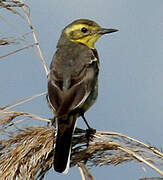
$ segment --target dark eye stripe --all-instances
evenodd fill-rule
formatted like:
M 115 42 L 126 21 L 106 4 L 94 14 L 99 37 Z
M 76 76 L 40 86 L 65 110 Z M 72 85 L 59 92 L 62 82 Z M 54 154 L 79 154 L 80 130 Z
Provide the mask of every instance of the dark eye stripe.
M 87 28 L 83 27 L 82 26 L 81 30 L 84 34 L 85 33 L 89 30 Z

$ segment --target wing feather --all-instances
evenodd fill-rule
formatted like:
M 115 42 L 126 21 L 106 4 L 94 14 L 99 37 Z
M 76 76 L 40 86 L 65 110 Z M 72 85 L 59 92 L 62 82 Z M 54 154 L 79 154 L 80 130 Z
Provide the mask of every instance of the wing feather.
M 51 69 L 49 77 L 48 86 L 48 90 L 49 100 L 51 105 L 55 111 L 57 117 L 61 117 L 65 115 L 82 105 L 88 97 L 94 85 L 93 85 L 96 74 L 97 73 L 92 64 L 96 64 L 97 59 L 93 51 L 84 46 L 85 49 L 80 51 L 80 49 L 77 49 L 79 52 L 75 54 L 70 51 L 70 49 L 58 49 L 54 57 L 51 66 L 50 70 Z

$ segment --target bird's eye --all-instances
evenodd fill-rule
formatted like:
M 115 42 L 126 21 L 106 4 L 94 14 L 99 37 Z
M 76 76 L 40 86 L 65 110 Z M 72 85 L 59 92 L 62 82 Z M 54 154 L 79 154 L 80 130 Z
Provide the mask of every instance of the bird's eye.
M 82 26 L 81 30 L 84 34 L 85 33 L 89 30 L 87 28 L 83 27 Z

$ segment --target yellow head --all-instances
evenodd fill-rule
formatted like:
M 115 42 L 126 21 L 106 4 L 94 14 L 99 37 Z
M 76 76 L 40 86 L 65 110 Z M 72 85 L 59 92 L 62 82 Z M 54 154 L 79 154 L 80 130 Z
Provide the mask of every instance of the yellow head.
M 111 33 L 118 31 L 119 30 L 113 29 L 109 29 L 101 28 L 96 22 L 86 19 L 80 19 L 73 22 L 64 28 L 63 32 L 69 40 L 74 42 L 83 44 L 87 46 L 92 49 L 94 49 L 94 45 L 97 40 L 104 34 Z

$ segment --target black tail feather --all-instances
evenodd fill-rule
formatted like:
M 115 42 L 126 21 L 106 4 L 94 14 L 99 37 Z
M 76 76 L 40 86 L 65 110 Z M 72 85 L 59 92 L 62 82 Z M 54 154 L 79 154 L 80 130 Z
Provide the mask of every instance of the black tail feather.
M 71 149 L 71 145 L 72 137 L 76 120 L 76 117 L 72 115 L 70 117 L 69 115 L 67 119 L 57 118 L 58 129 L 57 134 L 56 144 L 55 148 L 54 161 L 54 168 L 56 172 L 62 173 L 68 170 L 67 168 L 69 168 L 69 161 Z

